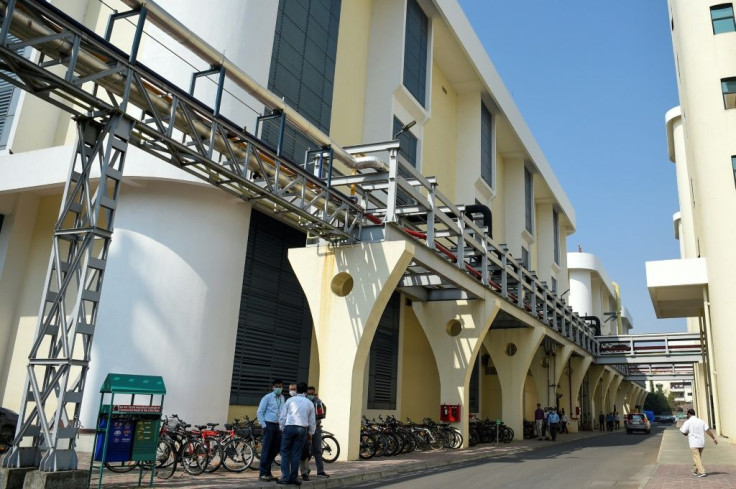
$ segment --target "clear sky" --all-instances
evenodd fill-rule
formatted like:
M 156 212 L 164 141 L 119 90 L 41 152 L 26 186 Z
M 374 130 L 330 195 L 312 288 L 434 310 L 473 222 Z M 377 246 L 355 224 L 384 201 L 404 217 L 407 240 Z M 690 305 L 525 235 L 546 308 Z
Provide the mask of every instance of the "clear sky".
M 576 213 L 577 231 L 567 239 L 568 251 L 576 251 L 578 246 L 600 257 L 611 279 L 620 284 L 623 303 L 634 317 L 634 332 L 685 331 L 685 320 L 657 320 L 646 286 L 645 261 L 679 258 L 679 246 L 674 237 L 672 216 L 678 209 L 674 164 L 668 160 L 664 115 L 669 109 L 678 105 L 678 100 L 667 4 L 666 0 L 621 0 L 614 2 L 571 0 L 527 0 L 522 2 L 503 0 L 458 0 L 573 205 Z

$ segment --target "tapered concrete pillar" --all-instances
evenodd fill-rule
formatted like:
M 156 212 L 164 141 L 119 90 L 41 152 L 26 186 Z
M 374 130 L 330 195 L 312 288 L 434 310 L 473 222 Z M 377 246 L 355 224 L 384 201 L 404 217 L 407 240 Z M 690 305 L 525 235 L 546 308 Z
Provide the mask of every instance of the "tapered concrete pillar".
M 612 381 L 614 377 L 614 373 L 609 369 L 605 369 L 601 377 L 602 381 L 599 388 L 600 388 L 599 397 L 595 400 L 600 402 L 600 410 L 601 408 L 606 416 L 610 410 L 610 407 L 607 402 L 608 396 L 608 391 Z
M 609 387 L 607 391 L 606 401 L 607 411 L 620 411 L 620 405 L 617 400 L 618 398 L 618 393 L 620 385 L 623 379 L 623 376 L 619 374 L 614 373 Z
M 589 375 L 589 400 L 588 398 L 589 406 L 587 406 L 593 419 L 591 420 L 593 428 L 598 421 L 599 414 L 603 409 L 600 398 L 601 384 L 602 384 L 601 380 L 605 370 L 605 366 L 594 364 L 590 366 L 588 371 Z
M 482 299 L 469 301 L 453 301 L 413 302 L 412 307 L 427 337 L 434 355 L 440 378 L 440 398 L 442 404 L 458 404 L 462 406 L 461 420 L 458 427 L 462 430 L 464 447 L 468 447 L 469 439 L 468 421 L 469 413 L 469 384 L 475 360 L 485 337 L 500 308 L 500 303 L 495 295 L 487 294 Z
M 343 460 L 358 460 L 361 415 L 365 404 L 364 393 L 364 374 L 372 340 L 379 321 L 387 303 L 414 254 L 414 244 L 403 241 L 391 241 L 381 243 L 356 245 L 336 248 L 326 247 L 297 248 L 289 250 L 289 259 L 310 306 L 320 363 L 319 391 L 326 404 L 331 406 L 329 424 L 330 428 L 344 448 L 340 455 Z
M 484 343 L 490 354 L 497 371 L 502 397 L 502 415 L 504 422 L 514 430 L 516 439 L 523 439 L 523 421 L 524 417 L 523 395 L 527 374 L 533 359 L 544 337 L 544 330 L 540 326 L 530 328 L 520 328 L 491 330 L 485 339 Z
M 707 375 L 704 363 L 697 363 L 693 365 L 694 369 L 693 396 L 693 402 L 696 415 L 701 418 L 708 421 L 709 426 L 713 426 L 713 413 L 711 413 L 707 401 L 706 375 Z
M 635 390 L 635 386 L 632 382 L 628 381 L 623 381 L 620 391 L 620 414 L 627 414 L 631 412 L 633 407 L 632 396 Z
M 557 387 L 566 363 L 572 352 L 572 347 L 568 345 L 564 346 L 557 346 L 553 352 L 547 352 L 542 344 L 535 355 L 530 366 L 530 370 L 534 378 L 536 386 L 539 403 L 546 407 L 555 407 L 557 404 Z
M 572 356 L 569 360 L 570 376 L 571 380 L 570 393 L 571 406 L 569 416 L 568 428 L 570 432 L 578 432 L 580 420 L 575 408 L 583 403 L 578 397 L 580 389 L 585 376 L 591 366 L 593 358 L 592 356 L 586 356 L 582 357 L 576 356 Z

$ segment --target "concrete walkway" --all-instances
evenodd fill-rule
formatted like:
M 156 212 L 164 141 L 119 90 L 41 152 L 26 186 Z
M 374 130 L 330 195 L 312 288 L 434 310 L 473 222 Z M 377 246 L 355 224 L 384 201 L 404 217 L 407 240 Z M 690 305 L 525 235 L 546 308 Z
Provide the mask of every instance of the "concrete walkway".
M 594 431 L 559 435 L 556 442 L 531 440 L 515 441 L 508 444 L 483 444 L 464 450 L 441 450 L 406 454 L 393 457 L 383 457 L 364 460 L 326 464 L 325 469 L 330 478 L 313 477 L 309 482 L 304 482 L 301 487 L 306 489 L 339 488 L 366 481 L 442 467 L 523 453 L 556 444 L 563 444 L 582 439 L 608 435 L 610 433 Z M 249 470 L 239 474 L 226 472 L 222 468 L 215 473 L 191 476 L 179 469 L 169 480 L 156 479 L 154 483 L 156 487 L 169 487 L 178 489 L 197 488 L 268 488 L 273 489 L 281 486 L 274 482 L 266 483 L 258 481 L 258 472 Z M 126 488 L 136 486 L 138 474 L 116 474 L 105 471 L 103 481 L 103 488 Z M 80 469 L 88 468 L 90 454 L 80 454 Z M 280 475 L 279 467 L 274 467 L 273 475 Z M 92 487 L 97 487 L 97 478 L 93 475 Z M 312 463 L 312 474 L 316 472 Z
M 724 438 L 720 438 L 717 446 L 706 436 L 706 445 L 701 457 L 708 476 L 701 478 L 696 478 L 691 472 L 692 458 L 687 439 L 679 431 L 677 427 L 673 426 L 664 431 L 656 468 L 645 487 L 647 489 L 678 489 L 701 488 L 705 489 L 718 488 L 731 488 L 736 489 L 736 447 Z

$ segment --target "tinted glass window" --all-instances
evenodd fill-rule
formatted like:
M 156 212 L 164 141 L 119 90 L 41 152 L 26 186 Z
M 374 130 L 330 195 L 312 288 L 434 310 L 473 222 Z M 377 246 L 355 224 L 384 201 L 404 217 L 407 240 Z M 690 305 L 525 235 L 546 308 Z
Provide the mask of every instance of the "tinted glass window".
M 425 107 L 427 68 L 428 38 L 428 18 L 419 5 L 416 0 L 407 0 L 405 49 L 404 54 L 404 85 L 421 105 Z
M 714 34 L 717 34 L 736 31 L 736 24 L 734 21 L 734 13 L 732 4 L 724 4 L 711 7 L 711 14 L 713 30 Z

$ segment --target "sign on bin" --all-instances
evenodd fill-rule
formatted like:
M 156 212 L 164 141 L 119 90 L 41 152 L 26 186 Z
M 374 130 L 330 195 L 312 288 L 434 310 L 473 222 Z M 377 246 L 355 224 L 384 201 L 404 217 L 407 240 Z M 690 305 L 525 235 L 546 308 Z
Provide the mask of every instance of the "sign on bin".
M 157 420 L 138 420 L 136 424 L 131 460 L 136 461 L 146 461 L 155 459 L 157 446 Z
M 105 461 L 110 462 L 120 462 L 129 461 L 133 442 L 133 435 L 134 421 L 125 419 L 113 419 L 110 428 Z M 95 461 L 102 461 L 104 442 L 104 436 L 99 436 L 95 448 Z M 98 429 L 103 430 L 107 429 L 108 418 L 101 418 Z

